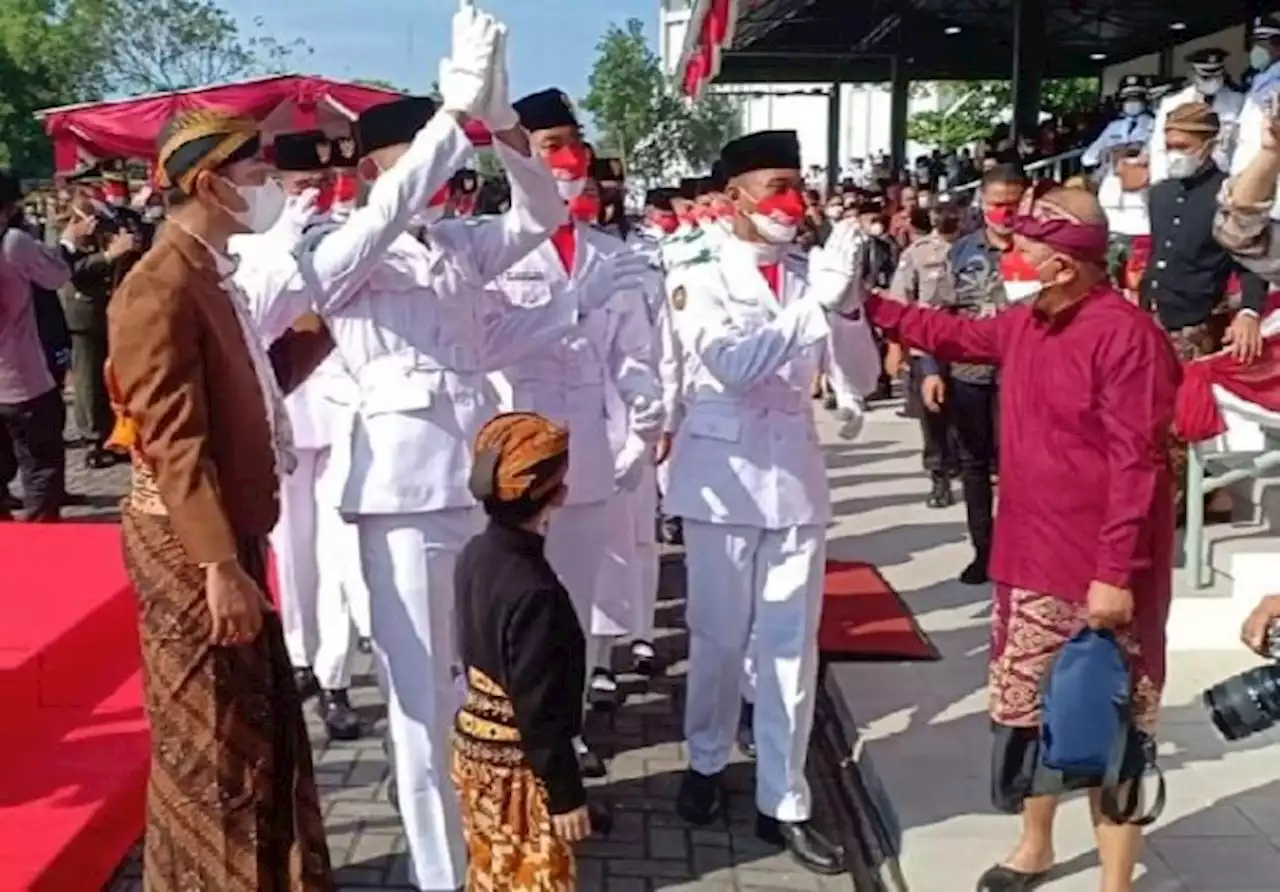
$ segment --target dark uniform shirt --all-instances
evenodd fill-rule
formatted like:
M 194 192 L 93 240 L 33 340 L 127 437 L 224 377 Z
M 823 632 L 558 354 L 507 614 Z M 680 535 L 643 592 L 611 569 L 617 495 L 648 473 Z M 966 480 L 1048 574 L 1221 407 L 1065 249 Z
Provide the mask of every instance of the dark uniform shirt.
M 951 298 L 951 312 L 971 318 L 983 318 L 995 315 L 1008 305 L 1000 272 L 1000 250 L 987 242 L 985 227 L 957 239 L 951 248 L 948 259 L 952 279 Z M 949 369 L 950 375 L 955 379 L 974 384 L 992 384 L 996 376 L 995 366 L 965 363 L 952 363 Z
M 465 667 L 478 670 L 500 686 L 511 702 L 525 762 L 546 787 L 551 814 L 565 814 L 587 802 L 572 740 L 581 734 L 586 673 L 584 636 L 568 593 L 545 558 L 543 537 L 527 531 L 506 528 L 490 523 L 485 531 L 471 540 L 461 551 L 455 573 L 456 618 L 460 656 Z
M 1153 185 L 1148 192 L 1151 233 L 1151 254 L 1140 288 L 1144 303 L 1155 308 L 1158 319 L 1166 330 L 1173 331 L 1205 322 L 1223 298 L 1231 273 L 1240 271 L 1243 307 L 1261 313 L 1265 305 L 1268 289 L 1264 279 L 1243 270 L 1212 235 L 1219 191 L 1228 175 L 1212 164 L 1198 174 L 1184 179 L 1169 179 Z

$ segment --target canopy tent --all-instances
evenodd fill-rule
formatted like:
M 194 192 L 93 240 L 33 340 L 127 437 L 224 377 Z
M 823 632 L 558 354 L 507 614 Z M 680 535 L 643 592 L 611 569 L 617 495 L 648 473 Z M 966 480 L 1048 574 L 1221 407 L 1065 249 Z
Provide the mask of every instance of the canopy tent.
M 847 83 L 891 81 L 895 68 L 909 80 L 1008 79 L 1012 74 L 1018 13 L 1029 14 L 1033 8 L 1044 17 L 1044 44 L 1053 49 L 1038 60 L 1045 78 L 1096 75 L 1106 65 L 1141 57 L 1245 22 L 1251 16 L 1280 6 L 1270 0 L 986 0 L 777 0 L 694 0 L 690 24 L 676 74 L 686 93 L 695 96 L 715 77 L 731 83 Z
M 166 121 L 181 111 L 200 108 L 214 108 L 252 117 L 261 122 L 268 143 L 274 133 L 316 127 L 339 133 L 363 110 L 401 95 L 384 88 L 300 75 L 284 75 L 200 88 L 152 94 L 139 97 L 47 109 L 37 114 L 53 144 L 57 173 L 70 173 L 89 163 L 112 158 L 148 160 L 154 159 L 156 138 Z M 492 135 L 475 120 L 466 126 L 467 135 L 477 147 L 490 144 Z

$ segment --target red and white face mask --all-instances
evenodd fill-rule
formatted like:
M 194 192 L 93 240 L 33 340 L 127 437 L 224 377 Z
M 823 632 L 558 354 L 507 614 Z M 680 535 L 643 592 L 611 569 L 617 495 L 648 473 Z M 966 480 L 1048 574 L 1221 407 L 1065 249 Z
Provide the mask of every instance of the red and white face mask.
M 601 201 L 599 196 L 584 193 L 568 200 L 567 205 L 570 216 L 575 221 L 587 224 L 594 224 L 598 222 L 601 210 Z
M 788 244 L 794 241 L 801 221 L 805 212 L 805 206 L 803 198 L 798 190 L 788 189 L 787 191 L 758 200 L 747 196 L 754 205 L 754 209 L 748 215 L 760 236 L 766 241 L 773 244 Z
M 590 163 L 590 156 L 586 148 L 579 144 L 563 146 L 546 155 L 546 162 L 556 180 L 560 195 L 566 202 L 577 197 L 583 192 Z
M 674 233 L 677 229 L 680 222 L 675 213 L 671 211 L 666 211 L 654 210 L 649 213 L 647 217 L 648 223 L 662 232 L 669 235 Z
M 1039 271 L 1023 254 L 1015 249 L 1011 249 L 1002 253 L 999 264 L 1000 274 L 1005 286 L 1006 298 L 1011 302 L 1023 301 L 1036 296 L 1043 290 L 1044 284 L 1041 279 Z

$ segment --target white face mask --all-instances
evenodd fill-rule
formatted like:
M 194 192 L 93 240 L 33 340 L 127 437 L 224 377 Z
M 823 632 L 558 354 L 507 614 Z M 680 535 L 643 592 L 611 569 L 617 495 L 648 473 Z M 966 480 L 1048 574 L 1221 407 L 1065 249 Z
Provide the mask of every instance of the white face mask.
M 873 223 L 866 227 L 866 230 L 868 234 L 874 237 L 878 237 L 883 235 L 885 231 L 885 226 L 881 223 Z
M 920 195 L 917 200 L 918 207 L 925 209 L 929 209 L 932 204 L 932 200 L 930 196 L 926 195 Z
M 758 213 L 750 213 L 749 218 L 762 238 L 768 243 L 777 245 L 788 244 L 794 241 L 798 230 L 798 225 L 782 223 L 768 216 Z
M 843 208 L 841 207 L 826 208 L 825 214 L 828 220 L 835 221 L 840 219 L 843 215 Z
M 1184 179 L 1192 176 L 1199 171 L 1202 166 L 1202 160 L 1199 155 L 1183 151 L 1171 151 L 1167 155 L 1167 165 L 1169 176 L 1175 179 Z
M 1262 71 L 1268 68 L 1272 63 L 1272 55 L 1270 49 L 1266 46 L 1260 45 L 1256 45 L 1250 49 L 1249 59 L 1251 68 L 1257 71 Z
M 1123 113 L 1127 116 L 1133 117 L 1141 114 L 1145 109 L 1145 105 L 1142 100 L 1133 99 L 1123 101 L 1122 108 Z
M 1224 86 L 1224 78 L 1216 77 L 1214 78 L 1200 78 L 1196 79 L 1195 85 L 1198 92 L 1203 96 L 1209 98 L 1216 96 Z
M 565 201 L 570 201 L 580 196 L 584 190 L 585 186 L 585 179 L 579 179 L 569 180 L 557 178 L 556 182 L 558 191 L 561 198 Z
M 1037 281 L 1028 282 L 1005 282 L 1006 299 L 1010 302 L 1020 302 L 1034 298 L 1044 289 L 1044 283 Z
M 249 232 L 259 234 L 267 232 L 277 221 L 285 207 L 286 195 L 279 183 L 274 180 L 268 180 L 261 185 L 245 186 L 233 185 L 242 202 L 247 206 L 244 212 L 231 212 L 232 217 Z

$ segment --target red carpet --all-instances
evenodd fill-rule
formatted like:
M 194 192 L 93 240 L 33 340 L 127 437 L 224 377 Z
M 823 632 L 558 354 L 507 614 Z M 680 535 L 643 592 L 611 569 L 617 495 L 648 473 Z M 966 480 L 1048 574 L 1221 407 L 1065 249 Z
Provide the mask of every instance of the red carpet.
M 142 705 L 135 603 L 123 569 L 118 528 L 108 525 L 36 525 L 0 523 L 0 576 L 4 583 L 0 603 L 0 806 L 0 892 L 92 892 L 101 888 L 142 832 L 148 760 L 148 736 Z
M 827 561 L 823 609 L 819 635 L 819 647 L 822 658 L 833 661 L 876 660 L 937 660 L 940 656 L 933 644 L 919 628 L 912 612 L 872 565 L 860 562 Z

